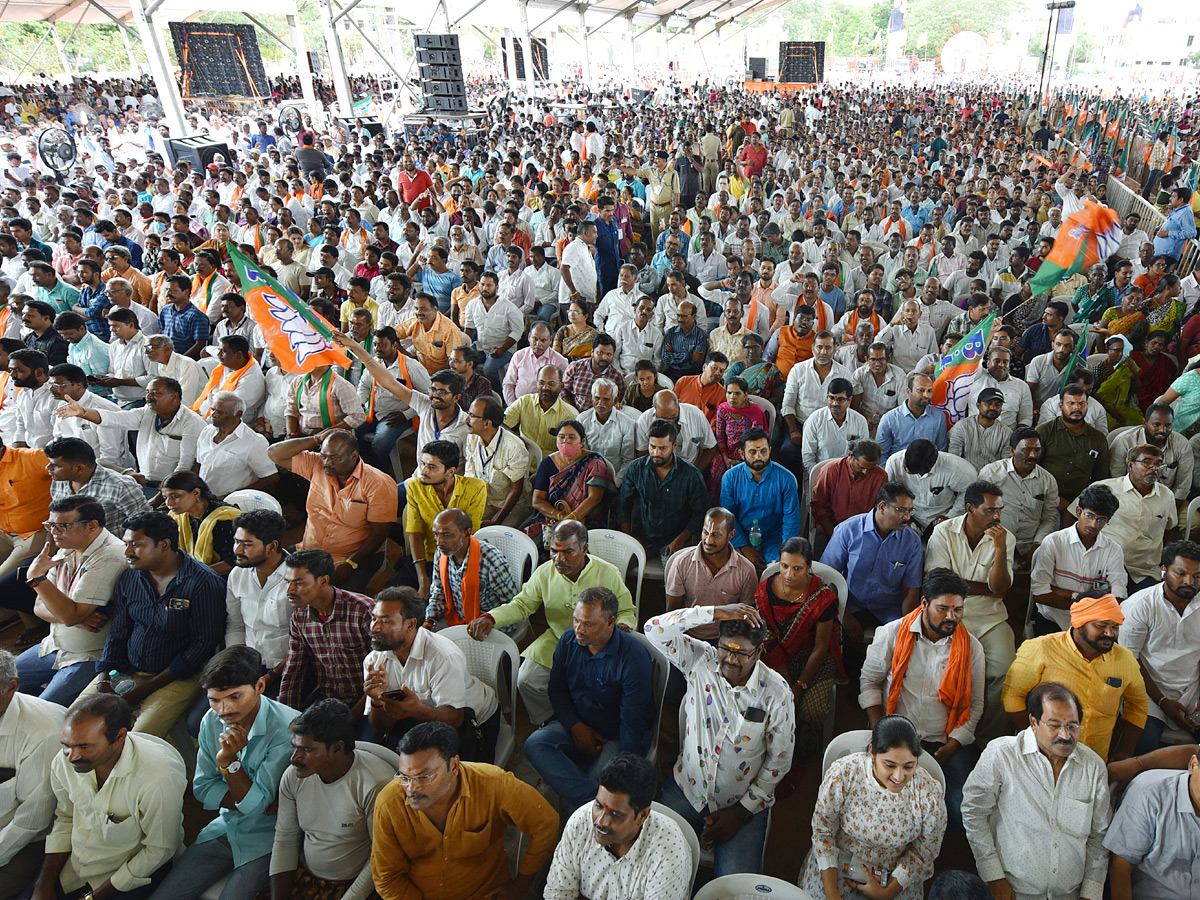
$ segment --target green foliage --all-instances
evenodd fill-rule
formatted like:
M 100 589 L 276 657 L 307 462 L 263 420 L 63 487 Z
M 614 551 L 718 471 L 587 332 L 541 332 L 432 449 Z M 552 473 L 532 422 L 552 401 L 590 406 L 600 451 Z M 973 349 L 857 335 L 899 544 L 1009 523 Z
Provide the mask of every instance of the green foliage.
M 970 30 L 986 37 L 991 31 L 999 31 L 1003 37 L 1007 37 L 1006 25 L 1013 16 L 1021 12 L 1022 3 L 1013 4 L 1006 0 L 910 0 L 906 16 L 907 36 L 907 49 L 914 50 L 917 37 L 924 32 L 928 32 L 927 54 L 931 55 L 939 51 L 944 42 L 957 30 Z
M 782 9 L 788 40 L 828 40 L 831 31 L 833 35 L 832 44 L 827 44 L 826 55 L 853 56 L 856 52 L 853 45 L 856 35 L 859 41 L 857 55 L 867 56 L 872 54 L 872 44 L 876 32 L 886 32 L 886 26 L 892 7 L 890 0 L 880 0 L 871 6 L 852 6 L 839 0 L 829 3 L 823 0 L 808 3 L 792 2 Z

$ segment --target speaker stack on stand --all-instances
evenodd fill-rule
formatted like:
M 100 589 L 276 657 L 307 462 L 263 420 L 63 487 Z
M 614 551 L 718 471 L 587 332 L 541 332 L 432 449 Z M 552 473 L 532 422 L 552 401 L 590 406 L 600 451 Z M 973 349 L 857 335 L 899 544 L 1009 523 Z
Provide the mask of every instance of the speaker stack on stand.
M 783 83 L 814 84 L 824 82 L 825 41 L 785 41 L 779 43 L 779 65 L 778 82 Z
M 415 45 L 425 112 L 430 113 L 452 114 L 468 112 L 467 98 L 457 34 L 415 34 Z

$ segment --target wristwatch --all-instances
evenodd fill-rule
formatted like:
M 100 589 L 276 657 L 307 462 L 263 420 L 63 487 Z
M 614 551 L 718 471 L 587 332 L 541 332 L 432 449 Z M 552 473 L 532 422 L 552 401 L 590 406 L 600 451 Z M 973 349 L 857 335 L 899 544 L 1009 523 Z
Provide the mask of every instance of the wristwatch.
M 234 774 L 240 771 L 242 767 L 242 763 L 240 759 L 236 759 L 227 767 L 219 767 L 219 770 L 222 774 L 227 775 Z
M 40 575 L 32 577 L 27 580 L 27 584 L 31 587 L 36 587 L 49 580 L 47 575 Z

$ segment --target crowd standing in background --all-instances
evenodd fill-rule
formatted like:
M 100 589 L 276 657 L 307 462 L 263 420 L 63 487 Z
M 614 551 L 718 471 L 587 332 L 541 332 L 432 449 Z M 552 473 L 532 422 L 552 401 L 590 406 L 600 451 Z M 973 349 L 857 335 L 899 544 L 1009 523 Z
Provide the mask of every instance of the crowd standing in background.
M 787 96 L 664 82 L 643 101 L 572 87 L 491 107 L 484 130 L 466 135 L 432 119 L 395 135 L 356 133 L 309 118 L 291 134 L 270 105 L 249 116 L 189 111 L 188 126 L 228 146 L 201 170 L 165 156 L 157 99 L 146 82 L 80 82 L 60 92 L 16 87 L 0 118 L 0 533 L 0 607 L 22 617 L 14 654 L 0 650 L 0 898 L 186 900 L 221 882 L 221 900 L 393 900 L 689 898 L 698 847 L 710 851 L 713 877 L 762 872 L 771 814 L 820 765 L 810 847 L 795 848 L 792 880 L 824 900 L 959 898 L 1183 900 L 1200 896 L 1200 544 L 1190 541 L 1190 499 L 1200 494 L 1200 286 L 1195 273 L 1192 106 L 1130 97 L 1126 112 L 1171 124 L 1154 141 L 1140 203 L 1123 196 L 1119 247 L 1036 295 L 1030 283 L 1085 203 L 1116 205 L 1122 184 L 1102 140 L 1085 152 L 1064 140 L 1065 96 L 1040 107 L 1023 86 L 832 84 Z M 289 373 L 254 319 L 232 249 L 324 317 L 348 363 Z M 935 397 L 943 358 L 986 321 L 995 321 L 962 416 L 951 422 Z M 476 654 L 521 646 L 512 679 L 534 731 L 517 735 L 508 691 Z M 59 179 L 36 153 L 36 136 L 51 124 L 73 131 L 79 158 Z M 861 732 L 832 734 L 838 688 L 861 709 Z M 971 853 L 934 881 L 946 831 L 964 836 Z M 608 557 L 623 538 L 645 555 L 636 580 Z M 183 849 L 187 793 L 212 819 Z M 651 582 L 663 582 L 664 606 L 640 609 Z M 281 79 L 273 102 L 299 92 Z

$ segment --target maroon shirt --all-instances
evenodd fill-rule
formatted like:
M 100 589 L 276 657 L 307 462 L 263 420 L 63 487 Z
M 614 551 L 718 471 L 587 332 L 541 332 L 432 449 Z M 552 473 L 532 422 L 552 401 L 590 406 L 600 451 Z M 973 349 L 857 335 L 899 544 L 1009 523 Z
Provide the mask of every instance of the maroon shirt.
M 856 479 L 849 463 L 849 457 L 844 457 L 822 466 L 811 491 L 811 511 L 817 521 L 828 517 L 836 524 L 856 515 L 868 512 L 874 508 L 876 497 L 880 488 L 887 480 L 886 471 L 878 465 L 865 476 Z

